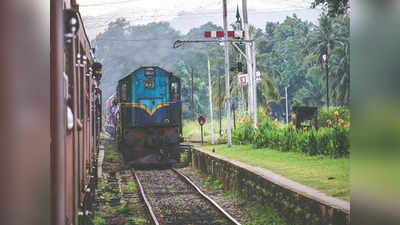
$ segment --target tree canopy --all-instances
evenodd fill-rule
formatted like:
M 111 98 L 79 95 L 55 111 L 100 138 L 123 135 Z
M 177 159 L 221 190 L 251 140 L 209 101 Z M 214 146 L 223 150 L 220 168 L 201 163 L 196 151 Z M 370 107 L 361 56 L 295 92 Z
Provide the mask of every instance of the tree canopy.
M 250 32 L 256 41 L 257 51 L 257 69 L 262 75 L 262 81 L 258 86 L 258 102 L 260 106 L 267 106 L 270 101 L 278 102 L 284 94 L 284 88 L 288 87 L 289 103 L 310 106 L 321 106 L 326 103 L 326 88 L 323 84 L 326 78 L 322 60 L 322 55 L 328 55 L 329 85 L 331 105 L 348 105 L 350 98 L 350 49 L 349 45 L 350 27 L 350 20 L 348 15 L 331 4 L 331 8 L 337 16 L 332 17 L 327 10 L 322 14 L 318 24 L 303 21 L 295 15 L 288 17 L 281 23 L 270 22 L 266 21 L 264 29 L 257 29 L 251 26 Z M 184 118 L 191 118 L 191 95 L 192 91 L 191 80 L 192 70 L 194 79 L 194 97 L 196 117 L 201 114 L 208 115 L 208 81 L 207 60 L 209 56 L 211 63 L 211 71 L 214 100 L 216 109 L 220 108 L 224 109 L 224 102 L 225 84 L 224 77 L 221 77 L 221 86 L 218 85 L 218 75 L 223 75 L 225 69 L 231 69 L 231 91 L 233 103 L 241 102 L 240 95 L 247 99 L 247 87 L 241 87 L 238 83 L 238 75 L 246 73 L 246 61 L 235 49 L 231 47 L 230 56 L 231 68 L 223 68 L 224 64 L 223 49 L 219 44 L 188 44 L 176 49 L 172 47 L 175 40 L 193 40 L 203 38 L 205 30 L 218 30 L 222 28 L 210 22 L 193 29 L 185 35 L 174 29 L 166 22 L 152 23 L 145 25 L 132 25 L 122 18 L 109 24 L 107 29 L 96 37 L 92 45 L 97 49 L 96 54 L 97 60 L 104 64 L 103 69 L 104 78 L 102 82 L 105 98 L 111 95 L 115 90 L 118 80 L 141 66 L 148 65 L 157 65 L 171 71 L 182 79 L 182 93 L 184 114 Z M 315 4 L 329 3 L 330 1 L 316 0 Z M 239 46 L 243 51 L 245 46 Z M 222 95 L 218 96 L 219 89 Z

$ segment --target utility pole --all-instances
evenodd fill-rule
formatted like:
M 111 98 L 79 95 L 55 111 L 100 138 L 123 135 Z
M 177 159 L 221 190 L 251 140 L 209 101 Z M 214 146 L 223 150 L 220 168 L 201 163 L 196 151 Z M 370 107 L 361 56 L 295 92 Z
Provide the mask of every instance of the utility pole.
M 225 81 L 226 91 L 225 89 L 226 94 L 226 98 L 227 122 L 227 124 L 228 147 L 232 147 L 231 130 L 231 102 L 230 91 L 230 87 L 229 60 L 229 50 L 228 37 L 227 30 L 228 26 L 227 21 L 227 0 L 223 0 L 223 11 L 224 31 L 224 38 L 226 42 L 224 43 L 225 57 Z
M 246 50 L 247 64 L 248 86 L 248 111 L 249 115 L 253 118 L 253 127 L 256 128 L 257 124 L 257 101 L 256 94 L 257 96 L 256 87 L 256 52 L 255 41 L 251 42 L 253 43 L 246 42 Z M 242 0 L 243 15 L 243 19 L 245 36 L 245 40 L 250 40 L 249 27 L 248 23 L 247 0 Z
M 255 40 L 252 44 L 252 76 L 253 82 L 252 80 L 253 86 L 253 127 L 256 128 L 257 128 L 257 90 L 256 71 L 256 44 Z
M 195 121 L 195 116 L 194 101 L 194 70 L 192 65 L 191 68 L 191 75 L 192 91 L 192 120 Z
M 210 120 L 211 138 L 211 144 L 214 145 L 214 126 L 213 113 L 212 96 L 212 90 L 211 79 L 210 64 L 210 60 L 208 56 L 208 70 L 209 88 L 209 102 L 210 116 Z
M 220 66 L 218 63 L 218 94 L 219 110 L 219 135 L 222 136 L 221 119 L 222 112 L 221 95 L 221 77 L 220 70 Z
M 286 109 L 286 122 L 288 125 L 288 100 L 287 87 L 285 87 L 285 95 Z
M 251 44 L 247 43 L 245 44 L 246 48 L 246 53 L 247 61 L 246 59 L 247 65 L 247 71 L 248 91 L 248 115 L 249 113 L 250 117 L 253 110 L 253 88 L 251 76 L 252 76 L 252 65 L 251 61 L 252 57 L 250 56 L 251 48 L 250 50 L 250 45 Z M 243 26 L 245 34 L 245 40 L 250 40 L 249 34 L 248 19 L 247 4 L 247 0 L 242 0 L 243 20 Z

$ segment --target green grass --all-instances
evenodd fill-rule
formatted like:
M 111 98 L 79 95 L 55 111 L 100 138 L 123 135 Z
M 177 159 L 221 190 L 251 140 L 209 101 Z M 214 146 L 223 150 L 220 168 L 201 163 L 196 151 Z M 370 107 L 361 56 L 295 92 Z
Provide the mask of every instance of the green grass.
M 183 132 L 183 136 L 189 141 L 200 141 L 201 139 L 201 127 L 198 123 L 197 121 L 186 120 L 184 123 Z M 206 121 L 205 125 L 203 127 L 204 137 L 204 141 L 208 143 L 211 143 L 211 132 L 210 121 Z M 219 136 L 219 122 L 218 120 L 214 120 L 214 132 L 215 140 L 217 140 Z M 221 123 L 222 123 L 222 128 L 225 134 L 226 132 L 227 123 L 226 119 L 223 119 Z
M 350 158 L 345 158 L 333 159 L 323 156 L 308 156 L 301 153 L 293 152 L 283 152 L 267 149 L 255 149 L 250 145 L 244 145 L 240 146 L 236 145 L 229 149 L 226 145 L 216 145 L 214 146 L 208 145 L 201 148 L 210 151 L 214 148 L 216 153 L 230 159 L 241 161 L 247 164 L 260 167 L 265 168 L 282 175 L 297 182 L 314 188 L 334 197 L 349 201 L 350 199 Z

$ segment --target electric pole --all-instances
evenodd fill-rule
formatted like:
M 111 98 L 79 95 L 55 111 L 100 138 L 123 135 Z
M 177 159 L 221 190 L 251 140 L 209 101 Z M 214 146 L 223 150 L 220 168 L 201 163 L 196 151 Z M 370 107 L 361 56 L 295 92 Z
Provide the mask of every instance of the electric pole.
M 212 90 L 211 79 L 210 64 L 210 60 L 208 56 L 208 70 L 209 88 L 209 102 L 210 116 L 210 120 L 211 138 L 211 144 L 214 145 L 214 128 L 213 113 L 212 96 Z
M 230 87 L 229 60 L 229 50 L 228 37 L 227 30 L 228 26 L 227 21 L 227 0 L 223 0 L 223 11 L 224 31 L 224 37 L 225 41 L 224 45 L 225 55 L 225 81 L 226 91 L 225 89 L 226 94 L 226 98 L 227 122 L 227 124 L 228 147 L 232 147 L 231 132 L 231 102 L 230 91 Z
M 192 120 L 195 121 L 195 116 L 194 101 L 194 69 L 192 65 L 191 68 L 191 75 L 192 91 Z
M 251 117 L 253 109 L 253 88 L 251 76 L 252 76 L 252 65 L 251 61 L 252 57 L 250 55 L 251 50 L 250 47 L 250 43 L 245 43 L 246 48 L 246 52 L 247 72 L 248 92 L 248 113 Z M 250 40 L 248 22 L 247 1 L 248 0 L 242 0 L 243 20 L 243 26 L 245 34 L 245 40 Z
M 222 132 L 221 128 L 222 130 L 221 123 L 222 108 L 221 97 L 221 77 L 220 68 L 221 68 L 219 64 L 218 67 L 218 95 L 219 111 L 219 135 L 222 136 Z
M 257 126 L 257 101 L 256 94 L 257 96 L 256 87 L 256 52 L 255 41 L 251 42 L 253 43 L 246 42 L 246 46 L 247 68 L 248 91 L 248 112 L 250 116 L 253 120 L 253 127 L 256 128 Z M 250 40 L 249 27 L 248 23 L 247 0 L 242 0 L 243 15 L 243 19 L 245 36 L 245 40 Z
M 255 40 L 252 44 L 252 76 L 253 82 L 252 80 L 253 86 L 253 127 L 256 128 L 257 128 L 257 91 L 256 70 L 256 44 Z

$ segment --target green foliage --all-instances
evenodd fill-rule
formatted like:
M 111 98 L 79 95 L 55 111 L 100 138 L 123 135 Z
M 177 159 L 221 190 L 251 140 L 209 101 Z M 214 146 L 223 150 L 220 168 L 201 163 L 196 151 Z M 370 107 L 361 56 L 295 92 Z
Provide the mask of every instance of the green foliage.
M 282 23 L 266 22 L 265 30 L 257 29 L 250 25 L 250 31 L 257 44 L 257 69 L 262 73 L 262 82 L 257 86 L 258 103 L 265 107 L 271 100 L 278 101 L 284 94 L 284 88 L 289 86 L 289 102 L 300 105 L 321 106 L 325 103 L 326 91 L 324 70 L 321 66 L 321 55 L 328 53 L 329 57 L 329 84 L 330 96 L 332 105 L 348 105 L 350 100 L 350 49 L 349 45 L 350 27 L 349 16 L 345 13 L 340 13 L 342 1 L 347 8 L 347 0 L 315 0 L 316 5 L 328 3 L 328 8 L 333 9 L 335 17 L 323 15 L 317 25 L 302 20 L 295 15 L 287 17 Z M 183 115 L 184 119 L 192 118 L 192 88 L 191 75 L 193 70 L 194 107 L 195 117 L 209 114 L 207 57 L 210 56 L 214 108 L 224 110 L 225 88 L 225 79 L 221 78 L 221 86 L 218 85 L 218 76 L 224 76 L 223 72 L 219 72 L 218 65 L 224 66 L 223 50 L 220 46 L 199 44 L 187 45 L 182 48 L 174 49 L 170 47 L 174 40 L 195 40 L 203 37 L 204 31 L 222 29 L 215 24 L 207 23 L 190 31 L 186 35 L 182 35 L 165 22 L 155 23 L 144 25 L 131 25 L 126 19 L 118 19 L 109 24 L 107 29 L 96 37 L 92 44 L 96 49 L 96 58 L 103 63 L 103 74 L 102 87 L 105 99 L 114 92 L 118 80 L 142 65 L 158 65 L 170 71 L 181 78 L 182 86 Z M 230 52 L 231 66 L 231 94 L 233 102 L 238 102 L 241 89 L 237 83 L 237 74 L 246 73 L 246 66 L 240 71 L 236 66 L 238 62 L 246 65 L 244 58 L 239 56 L 238 51 L 234 50 Z M 247 86 L 242 89 L 247 94 Z
M 106 148 L 108 149 L 105 149 L 104 161 L 107 162 L 114 162 L 118 161 L 119 157 L 119 153 L 115 151 L 111 148 Z
M 130 209 L 129 208 L 127 203 L 125 202 L 121 204 L 118 209 L 118 214 L 124 214 L 128 213 Z
M 128 183 L 126 187 L 127 191 L 130 192 L 136 192 L 137 189 L 136 184 L 134 181 L 132 181 Z
M 261 225 L 259 224 L 268 225 L 287 225 L 287 222 L 281 217 L 277 211 L 270 207 L 266 205 L 264 205 L 257 203 L 250 203 L 245 207 L 247 208 L 249 212 L 251 217 L 251 221 L 244 224 L 247 225 Z
M 332 124 L 330 127 L 323 127 L 318 130 L 314 128 L 308 130 L 294 129 L 293 125 L 280 127 L 277 121 L 272 121 L 267 115 L 261 119 L 257 130 L 252 129 L 250 124 L 246 121 L 242 124 L 233 133 L 233 141 L 237 144 L 253 144 L 254 147 L 259 148 L 269 148 L 284 152 L 301 152 L 311 156 L 318 155 L 324 155 L 336 158 L 349 156 L 349 150 L 350 146 L 349 141 L 350 129 L 346 124 L 337 122 Z M 339 116 L 341 115 L 348 119 L 349 113 L 348 109 L 340 108 Z M 322 114 L 324 117 L 326 114 Z
M 318 109 L 318 117 L 317 126 L 320 127 L 328 127 L 328 120 L 332 122 L 332 124 L 337 124 L 338 120 L 341 119 L 343 120 L 343 124 L 349 123 L 350 121 L 350 110 L 346 107 L 330 107 L 328 111 L 327 108 L 322 108 Z M 335 116 L 334 112 L 338 112 L 338 116 Z
M 213 188 L 214 189 L 219 190 L 223 189 L 223 185 L 218 179 L 214 179 L 210 176 L 207 176 L 205 180 L 205 184 Z
M 125 225 L 142 225 L 147 223 L 147 220 L 143 218 L 135 217 L 128 217 L 126 222 Z
M 249 118 L 243 117 L 244 118 L 239 118 L 239 122 L 240 121 L 243 123 L 237 127 L 237 129 L 232 132 L 232 142 L 235 144 L 246 144 L 250 143 L 251 139 L 253 133 L 252 132 L 251 122 L 250 122 Z
M 106 188 L 107 184 L 106 182 L 102 180 L 103 181 L 100 181 L 97 185 L 97 189 L 102 191 L 103 190 Z
M 329 15 L 333 17 L 343 14 L 347 14 L 350 7 L 350 1 L 348 0 L 313 0 L 315 1 L 311 4 L 313 8 L 319 5 L 324 5 L 322 6 L 327 7 L 323 10 L 327 10 Z
M 92 224 L 95 225 L 106 225 L 107 223 L 106 219 L 105 218 L 107 217 L 106 213 L 100 211 L 96 211 L 94 218 L 92 220 Z

